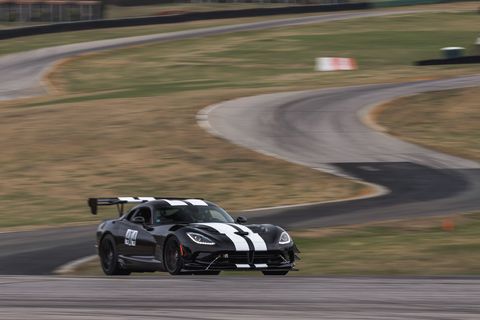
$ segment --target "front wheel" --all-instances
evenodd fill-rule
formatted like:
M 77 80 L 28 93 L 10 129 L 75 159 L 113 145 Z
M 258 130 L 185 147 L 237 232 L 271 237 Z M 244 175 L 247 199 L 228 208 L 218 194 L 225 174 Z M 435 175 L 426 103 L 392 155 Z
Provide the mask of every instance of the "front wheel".
M 261 272 L 265 275 L 280 275 L 282 276 L 288 274 L 289 271 L 263 271 Z
M 115 242 L 113 236 L 108 233 L 102 240 L 99 246 L 99 253 L 102 269 L 106 275 L 129 275 L 131 272 L 125 269 L 121 268 L 118 262 L 118 257 Z
M 180 253 L 180 242 L 174 237 L 170 237 L 167 241 L 165 245 L 164 254 L 164 261 L 166 270 L 172 275 L 178 275 L 182 274 L 181 269 L 182 271 L 183 265 L 183 259 Z

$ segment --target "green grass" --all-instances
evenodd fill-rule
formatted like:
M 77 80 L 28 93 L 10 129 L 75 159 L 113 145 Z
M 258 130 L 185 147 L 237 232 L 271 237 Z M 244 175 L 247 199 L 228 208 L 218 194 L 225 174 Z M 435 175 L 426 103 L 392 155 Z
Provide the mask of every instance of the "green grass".
M 320 237 L 295 237 L 296 242 L 302 252 L 302 259 L 299 264 L 300 274 L 334 275 L 480 275 L 480 241 L 478 237 L 480 230 L 480 217 L 479 213 L 463 216 L 453 231 L 446 231 L 441 228 L 441 219 L 433 219 L 427 226 L 416 227 L 416 221 L 404 222 L 397 226 L 393 225 L 365 227 L 354 230 L 346 230 L 337 234 Z

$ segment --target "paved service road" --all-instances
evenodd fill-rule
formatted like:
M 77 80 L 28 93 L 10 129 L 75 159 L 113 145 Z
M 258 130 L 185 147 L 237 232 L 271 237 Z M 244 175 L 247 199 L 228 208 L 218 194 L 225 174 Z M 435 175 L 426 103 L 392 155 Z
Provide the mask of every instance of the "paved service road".
M 280 277 L 195 277 L 117 278 L 65 278 L 24 276 L 26 277 L 0 277 L 0 312 L 2 320 L 33 319 L 43 320 L 122 319 L 290 319 L 410 319 L 449 319 L 478 319 L 480 312 L 480 279 L 468 279 L 344 278 Z

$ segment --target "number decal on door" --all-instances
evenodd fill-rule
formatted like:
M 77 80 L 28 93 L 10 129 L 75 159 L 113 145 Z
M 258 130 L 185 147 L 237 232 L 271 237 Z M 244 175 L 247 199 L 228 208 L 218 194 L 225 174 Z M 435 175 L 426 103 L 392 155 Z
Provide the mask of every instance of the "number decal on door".
M 125 245 L 130 246 L 136 246 L 136 240 L 138 233 L 138 231 L 136 230 L 128 229 L 125 235 L 125 242 L 124 240 Z

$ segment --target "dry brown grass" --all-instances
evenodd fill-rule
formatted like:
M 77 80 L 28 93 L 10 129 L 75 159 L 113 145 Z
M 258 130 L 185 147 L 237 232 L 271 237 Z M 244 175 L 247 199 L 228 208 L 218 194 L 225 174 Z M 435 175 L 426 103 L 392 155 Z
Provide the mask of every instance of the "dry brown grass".
M 454 154 L 474 160 L 480 161 L 480 106 L 479 102 L 480 90 L 476 88 L 461 89 L 421 94 L 396 100 L 379 107 L 376 117 L 377 121 L 388 130 L 388 132 L 406 140 L 448 153 Z
M 255 91 L 232 90 L 227 93 L 213 90 L 207 92 L 191 92 L 185 95 L 165 95 L 158 97 L 127 99 L 118 99 L 24 108 L 15 107 L 11 104 L 4 104 L 0 111 L 0 138 L 2 178 L 0 182 L 2 207 L 15 206 L 21 215 L 2 214 L 2 224 L 7 226 L 25 223 L 45 224 L 89 219 L 85 199 L 90 196 L 129 195 L 189 196 L 204 197 L 218 202 L 228 209 L 241 209 L 335 199 L 365 193 L 364 187 L 326 174 L 271 158 L 232 145 L 208 134 L 196 124 L 194 111 L 215 102 Z

